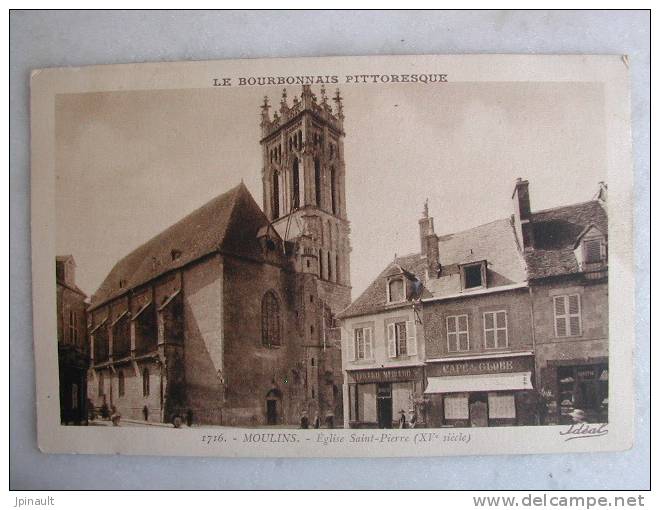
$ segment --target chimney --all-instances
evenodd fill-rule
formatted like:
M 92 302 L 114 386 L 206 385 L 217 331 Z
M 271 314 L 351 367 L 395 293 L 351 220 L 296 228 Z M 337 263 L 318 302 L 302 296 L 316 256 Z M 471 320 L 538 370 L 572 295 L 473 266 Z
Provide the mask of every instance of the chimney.
M 517 235 L 523 249 L 527 250 L 533 248 L 533 231 L 531 221 L 531 211 L 529 191 L 529 181 L 518 178 L 516 181 L 512 197 L 514 209 L 514 224 Z
M 434 232 L 433 222 L 433 218 L 429 218 L 428 203 L 428 198 L 425 202 L 422 217 L 419 221 L 420 240 L 421 250 L 421 255 L 426 257 L 427 251 L 427 247 L 426 238 L 428 234 Z
M 428 199 L 427 199 L 424 206 L 423 216 L 419 221 L 421 252 L 422 256 L 427 256 L 427 265 L 430 275 L 435 275 L 439 266 L 439 257 L 438 236 L 435 234 L 434 229 L 433 218 L 429 217 L 428 204 Z

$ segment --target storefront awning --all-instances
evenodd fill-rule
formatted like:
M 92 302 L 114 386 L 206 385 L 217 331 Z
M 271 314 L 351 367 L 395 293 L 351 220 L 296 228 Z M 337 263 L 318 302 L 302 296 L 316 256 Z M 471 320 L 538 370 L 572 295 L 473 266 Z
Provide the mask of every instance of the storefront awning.
M 485 374 L 461 376 L 431 377 L 428 378 L 428 385 L 424 393 L 428 394 L 437 393 L 449 393 L 470 392 L 493 391 L 527 390 L 533 388 L 531 382 L 531 372 L 518 372 L 514 373 Z

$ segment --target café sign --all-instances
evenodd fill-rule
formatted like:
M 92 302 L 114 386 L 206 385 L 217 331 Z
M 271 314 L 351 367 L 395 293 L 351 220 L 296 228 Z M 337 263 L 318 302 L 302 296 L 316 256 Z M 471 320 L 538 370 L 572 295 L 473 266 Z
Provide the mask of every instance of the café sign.
M 435 363 L 429 364 L 428 371 L 429 375 L 437 376 L 460 375 L 475 375 L 482 374 L 503 373 L 522 372 L 530 369 L 532 357 L 515 357 L 517 358 L 468 360 L 458 361 L 444 361 L 437 364 Z
M 388 368 L 368 370 L 357 370 L 348 372 L 355 383 L 375 383 L 388 382 L 407 381 L 419 378 L 418 372 L 418 368 L 414 367 L 399 367 L 397 368 Z

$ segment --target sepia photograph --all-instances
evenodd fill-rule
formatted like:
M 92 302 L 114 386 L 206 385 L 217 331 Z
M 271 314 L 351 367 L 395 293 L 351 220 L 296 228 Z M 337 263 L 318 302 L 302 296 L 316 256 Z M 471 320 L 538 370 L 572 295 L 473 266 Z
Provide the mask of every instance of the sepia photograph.
M 166 429 L 185 429 L 205 443 L 283 443 L 310 447 L 367 448 L 376 443 L 390 455 L 390 442 L 405 451 L 406 443 L 458 443 L 481 452 L 476 434 L 548 429 L 561 447 L 590 448 L 600 437 L 607 449 L 611 423 L 610 396 L 621 394 L 610 387 L 610 268 L 630 264 L 622 247 L 611 249 L 609 217 L 626 218 L 626 189 L 614 189 L 614 208 L 608 199 L 616 152 L 626 161 L 625 140 L 612 145 L 612 90 L 592 76 L 565 79 L 545 80 L 543 71 L 555 69 L 552 57 L 534 61 L 542 70 L 537 78 L 514 57 L 463 57 L 468 69 L 478 69 L 479 58 L 528 78 L 470 80 L 453 73 L 455 63 L 433 57 L 384 57 L 373 72 L 325 59 L 307 62 L 313 70 L 296 74 L 270 60 L 270 69 L 244 60 L 200 68 L 205 86 L 105 87 L 108 75 L 135 81 L 134 74 L 180 73 L 191 63 L 89 68 L 95 87 L 74 84 L 47 96 L 52 105 L 53 230 L 52 281 L 55 285 L 57 388 L 45 388 L 59 399 L 58 427 L 74 432 L 164 434 Z M 594 57 L 594 66 L 622 66 L 618 57 Z M 618 360 L 621 379 L 632 377 L 625 353 Z M 53 70 L 52 83 L 66 84 L 71 71 Z M 616 168 L 616 180 L 630 186 L 630 168 Z M 39 98 L 34 80 L 49 84 L 46 76 L 33 75 L 33 101 Z M 630 223 L 618 226 L 619 238 L 630 235 Z M 614 404 L 625 410 L 630 399 Z

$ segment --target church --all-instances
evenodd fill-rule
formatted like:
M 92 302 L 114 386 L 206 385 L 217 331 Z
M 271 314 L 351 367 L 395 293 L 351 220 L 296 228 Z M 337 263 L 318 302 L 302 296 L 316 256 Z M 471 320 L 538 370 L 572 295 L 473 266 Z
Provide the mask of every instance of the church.
M 349 222 L 346 213 L 343 106 L 339 91 L 330 101 L 322 87 L 320 98 L 305 84 L 299 97 L 288 98 L 285 90 L 274 114 L 266 97 L 261 108 L 261 132 L 263 204 L 259 206 L 243 183 L 220 195 L 148 241 L 116 263 L 92 297 L 88 317 L 90 356 L 87 397 L 94 408 L 115 408 L 124 420 L 170 423 L 178 416 L 191 423 L 236 426 L 298 426 L 303 415 L 311 422 L 317 415 L 324 424 L 343 423 L 340 334 L 335 326 L 335 315 L 351 303 Z

